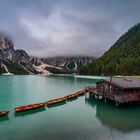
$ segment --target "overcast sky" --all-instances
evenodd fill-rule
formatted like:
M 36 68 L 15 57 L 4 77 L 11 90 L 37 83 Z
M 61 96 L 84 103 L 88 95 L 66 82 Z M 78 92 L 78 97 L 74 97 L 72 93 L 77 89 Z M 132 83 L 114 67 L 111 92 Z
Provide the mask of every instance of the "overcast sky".
M 99 56 L 109 49 L 116 40 L 125 32 L 131 27 L 136 24 L 140 21 L 140 0 L 0 0 L 0 31 L 6 33 L 10 35 L 15 45 L 15 49 L 24 49 L 31 55 L 47 57 L 50 56 L 73 55 L 78 55 Z

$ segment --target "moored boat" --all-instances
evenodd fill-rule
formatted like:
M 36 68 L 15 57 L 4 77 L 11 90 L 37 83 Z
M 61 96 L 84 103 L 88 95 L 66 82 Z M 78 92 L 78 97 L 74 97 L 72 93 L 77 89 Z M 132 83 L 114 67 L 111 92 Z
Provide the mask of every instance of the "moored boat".
M 15 108 L 15 112 L 18 113 L 19 112 L 23 112 L 36 109 L 39 108 L 45 107 L 45 103 L 43 102 L 44 103 L 33 104 L 25 106 L 23 106 Z
M 42 108 L 37 108 L 33 110 L 21 112 L 15 113 L 17 112 L 14 113 L 15 117 L 24 116 L 22 117 L 35 114 L 42 112 L 46 110 L 45 107 L 40 107 Z
M 68 97 L 61 97 L 63 98 L 59 98 L 51 100 L 46 102 L 46 105 L 51 105 L 63 102 L 66 102 L 67 98 Z
M 8 116 L 9 112 L 10 111 L 3 111 L 1 112 L 0 113 L 0 117 L 4 117 Z
M 86 91 L 84 90 L 85 89 L 81 90 L 75 93 L 79 96 L 80 96 L 84 95 Z

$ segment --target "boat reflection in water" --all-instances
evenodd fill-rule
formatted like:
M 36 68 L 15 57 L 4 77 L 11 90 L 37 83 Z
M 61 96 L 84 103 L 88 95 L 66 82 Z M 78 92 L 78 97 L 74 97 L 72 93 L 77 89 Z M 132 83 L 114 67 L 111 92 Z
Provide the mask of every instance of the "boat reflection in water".
M 116 129 L 122 132 L 127 133 L 132 132 L 130 131 L 140 130 L 140 120 L 139 122 L 140 114 L 140 109 L 139 105 L 135 105 L 131 106 L 132 105 L 125 106 L 113 107 L 115 106 L 110 103 L 105 103 L 101 101 L 99 101 L 93 98 L 89 98 L 85 99 L 86 104 L 87 104 L 96 109 L 96 116 L 101 123 L 106 126 L 110 128 Z
M 33 115 L 33 114 L 42 112 L 46 110 L 45 108 L 38 108 L 35 110 L 28 110 L 30 111 L 15 113 L 17 112 L 14 113 L 15 117 L 21 116 L 22 117 L 29 115 Z
M 8 121 L 9 119 L 9 117 L 7 116 L 5 117 L 0 117 L 0 122 Z
M 49 108 L 51 108 L 64 105 L 66 104 L 66 101 L 61 101 L 63 102 L 59 102 L 55 104 L 45 105 Z

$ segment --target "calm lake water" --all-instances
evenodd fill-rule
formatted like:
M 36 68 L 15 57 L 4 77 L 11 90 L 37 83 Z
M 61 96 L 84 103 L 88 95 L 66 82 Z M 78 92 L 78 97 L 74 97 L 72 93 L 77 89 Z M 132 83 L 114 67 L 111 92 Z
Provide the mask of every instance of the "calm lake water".
M 80 97 L 76 100 L 70 101 L 62 105 L 49 108 L 46 108 L 46 110 L 41 110 L 25 113 L 21 116 L 15 116 L 13 108 L 23 105 L 40 102 L 48 100 L 67 95 L 85 87 L 86 86 L 95 84 L 93 79 L 89 79 L 77 77 L 67 76 L 35 76 L 0 76 L 0 110 L 10 110 L 9 118 L 4 119 L 0 118 L 0 140 L 140 140 L 140 107 L 126 107 L 116 108 L 115 105 L 108 103 L 107 104 L 102 101 L 98 101 L 94 99 L 86 99 L 85 96 Z

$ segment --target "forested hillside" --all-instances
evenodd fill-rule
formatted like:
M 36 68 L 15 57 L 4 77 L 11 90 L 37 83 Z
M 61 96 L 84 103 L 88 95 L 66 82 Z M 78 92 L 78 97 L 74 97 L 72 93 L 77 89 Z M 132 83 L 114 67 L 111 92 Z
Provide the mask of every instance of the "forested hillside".
M 81 70 L 80 74 L 95 75 L 102 75 L 100 74 L 109 75 L 140 75 L 140 23 L 139 23 L 136 25 L 123 35 L 120 38 L 104 55 L 93 62 L 87 65 Z

